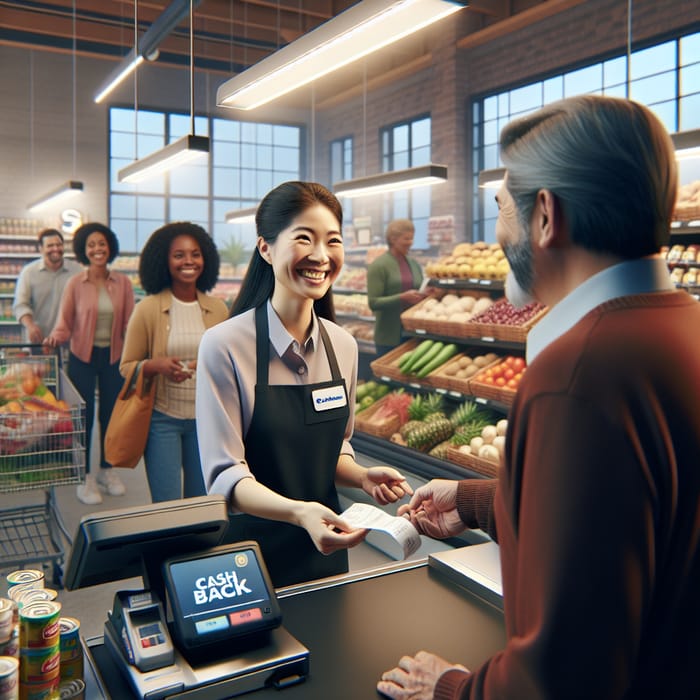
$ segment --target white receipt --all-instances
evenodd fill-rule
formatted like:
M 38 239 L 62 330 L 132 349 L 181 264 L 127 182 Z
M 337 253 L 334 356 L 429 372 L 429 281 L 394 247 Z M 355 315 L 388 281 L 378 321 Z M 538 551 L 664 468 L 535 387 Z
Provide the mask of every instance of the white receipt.
M 418 550 L 421 544 L 420 536 L 418 532 L 409 520 L 405 518 L 391 515 L 372 505 L 363 503 L 354 503 L 339 516 L 351 526 L 357 528 L 376 530 L 388 535 L 393 543 L 398 544 L 402 553 L 395 557 L 405 559 Z M 396 550 L 395 546 L 391 549 Z

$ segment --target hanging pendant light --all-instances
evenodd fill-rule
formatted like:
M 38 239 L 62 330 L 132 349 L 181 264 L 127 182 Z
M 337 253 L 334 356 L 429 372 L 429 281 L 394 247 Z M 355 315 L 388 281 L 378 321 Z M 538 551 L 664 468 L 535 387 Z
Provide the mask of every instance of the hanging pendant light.
M 362 0 L 221 85 L 217 92 L 217 105 L 245 110 L 254 109 L 311 82 L 425 27 L 461 9 L 469 3 L 452 0 Z
M 350 198 L 380 194 L 439 184 L 447 181 L 447 166 L 435 164 L 429 164 L 400 170 L 389 171 L 373 175 L 355 178 L 351 180 L 337 182 L 333 184 L 333 190 L 336 196 Z
M 118 182 L 138 182 L 157 174 L 172 170 L 180 165 L 193 162 L 208 154 L 210 150 L 210 138 L 203 136 L 196 136 L 194 132 L 194 89 L 193 20 L 193 0 L 190 0 L 190 133 L 165 147 L 131 163 L 118 171 Z

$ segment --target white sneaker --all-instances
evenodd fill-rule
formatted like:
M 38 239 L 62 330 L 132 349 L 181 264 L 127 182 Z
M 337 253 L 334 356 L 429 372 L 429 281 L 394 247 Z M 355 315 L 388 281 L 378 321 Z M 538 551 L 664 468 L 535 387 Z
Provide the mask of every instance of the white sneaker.
M 92 474 L 86 474 L 85 481 L 84 483 L 77 486 L 76 493 L 78 500 L 87 505 L 96 505 L 102 503 L 102 497 L 97 486 L 95 478 Z
M 121 496 L 125 494 L 126 490 L 124 485 L 119 477 L 111 467 L 107 469 L 101 469 L 97 476 L 97 484 L 101 490 L 112 496 Z

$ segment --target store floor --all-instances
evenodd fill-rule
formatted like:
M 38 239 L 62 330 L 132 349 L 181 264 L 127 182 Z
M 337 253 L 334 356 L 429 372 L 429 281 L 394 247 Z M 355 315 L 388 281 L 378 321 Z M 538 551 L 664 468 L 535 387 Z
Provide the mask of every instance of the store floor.
M 134 470 L 120 469 L 119 473 L 126 487 L 126 495 L 119 497 L 105 496 L 100 506 L 87 506 L 77 501 L 75 485 L 58 486 L 53 489 L 58 510 L 72 538 L 82 517 L 94 512 L 144 504 L 150 501 L 143 463 L 141 462 Z M 110 609 L 115 591 L 142 587 L 140 577 L 73 591 L 58 588 L 58 599 L 62 606 L 62 615 L 75 618 L 80 621 L 82 634 L 87 638 L 101 634 L 108 609 Z M 357 571 L 383 565 L 394 560 L 369 544 L 364 543 L 350 550 L 350 570 Z M 43 504 L 47 492 L 43 489 L 10 493 L 0 493 L 0 524 L 3 513 L 11 509 Z M 0 561 L 0 572 L 2 579 L 0 586 L 0 595 L 4 596 L 6 592 L 5 574 L 22 566 L 6 566 L 8 560 L 5 556 Z M 46 586 L 57 588 L 51 580 L 52 572 L 48 567 Z M 66 563 L 69 555 L 69 545 L 66 544 L 64 551 Z M 414 556 L 426 556 L 422 548 Z M 0 541 L 0 557 L 3 552 L 3 545 Z M 23 568 L 39 568 L 33 564 Z M 92 453 L 96 453 L 93 444 Z M 364 461 L 358 455 L 358 461 Z

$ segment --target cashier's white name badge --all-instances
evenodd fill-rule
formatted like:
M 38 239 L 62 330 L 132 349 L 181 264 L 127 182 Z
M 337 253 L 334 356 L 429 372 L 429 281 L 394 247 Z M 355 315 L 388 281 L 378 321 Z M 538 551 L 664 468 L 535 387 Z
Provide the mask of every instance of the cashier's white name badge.
M 348 404 L 344 389 L 341 385 L 312 390 L 312 399 L 314 410 L 320 412 L 342 407 Z

